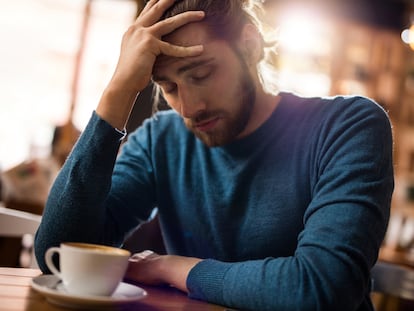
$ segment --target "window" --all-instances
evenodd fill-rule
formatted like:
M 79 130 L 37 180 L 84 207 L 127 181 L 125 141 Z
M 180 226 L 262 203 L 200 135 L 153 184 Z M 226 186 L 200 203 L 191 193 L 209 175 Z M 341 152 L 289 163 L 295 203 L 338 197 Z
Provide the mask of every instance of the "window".
M 1 87 L 0 98 L 0 169 L 6 169 L 32 157 L 43 157 L 48 155 L 55 126 L 64 124 L 67 120 L 72 98 L 72 89 L 76 58 L 81 42 L 80 41 L 87 0 L 20 0 L 14 1 L 0 0 L 1 5 L 0 20 L 0 83 Z M 131 0 L 93 0 L 91 4 L 86 42 L 80 70 L 73 120 L 78 129 L 82 130 L 99 100 L 100 96 L 114 69 L 118 58 L 122 34 L 133 21 L 136 14 L 136 2 Z

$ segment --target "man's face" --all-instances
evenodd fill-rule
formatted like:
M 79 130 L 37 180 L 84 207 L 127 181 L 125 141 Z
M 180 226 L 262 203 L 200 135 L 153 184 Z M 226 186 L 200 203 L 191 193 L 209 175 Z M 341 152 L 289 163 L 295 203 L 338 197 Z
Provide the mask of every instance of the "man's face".
M 218 40 L 213 40 L 209 37 L 205 27 L 202 23 L 194 23 L 183 27 L 168 36 L 165 40 L 176 45 L 187 46 L 199 44 L 204 44 L 204 51 L 200 56 L 188 58 L 175 58 L 163 56 L 159 57 L 154 67 L 153 76 L 154 81 L 161 87 L 164 97 L 170 106 L 182 116 L 187 128 L 208 146 L 218 146 L 223 145 L 243 136 L 243 132 L 248 124 L 255 101 L 255 87 L 243 58 L 225 42 Z

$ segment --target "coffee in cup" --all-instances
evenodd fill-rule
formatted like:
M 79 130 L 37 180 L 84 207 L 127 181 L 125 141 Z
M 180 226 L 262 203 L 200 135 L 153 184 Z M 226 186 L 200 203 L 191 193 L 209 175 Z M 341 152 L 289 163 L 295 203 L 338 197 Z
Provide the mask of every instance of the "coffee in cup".
M 53 247 L 48 249 L 45 255 L 45 260 L 48 267 L 55 276 L 62 280 L 64 287 L 69 293 L 81 295 L 89 295 L 108 296 L 112 295 L 123 278 L 128 265 L 128 260 L 131 255 L 129 251 L 119 248 L 101 245 L 84 243 L 63 243 L 58 247 Z M 59 261 L 60 271 L 55 265 L 52 258 L 56 252 L 59 256 Z

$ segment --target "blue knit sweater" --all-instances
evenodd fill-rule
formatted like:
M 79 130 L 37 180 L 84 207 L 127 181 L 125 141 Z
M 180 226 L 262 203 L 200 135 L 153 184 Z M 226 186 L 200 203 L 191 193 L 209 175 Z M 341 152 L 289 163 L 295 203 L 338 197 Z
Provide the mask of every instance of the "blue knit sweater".
M 82 241 L 121 245 L 125 237 L 138 225 L 148 219 L 154 207 L 158 207 L 161 225 L 168 253 L 205 258 L 191 270 L 187 282 L 191 297 L 242 309 L 255 310 L 324 310 L 333 311 L 372 310 L 370 299 L 370 269 L 377 259 L 378 251 L 386 230 L 393 187 L 392 138 L 390 122 L 382 108 L 368 99 L 360 97 L 302 98 L 282 92 L 282 100 L 268 120 L 252 134 L 225 146 L 208 148 L 186 129 L 181 117 L 172 111 L 158 113 L 130 136 L 118 155 L 122 135 L 94 113 L 81 137 L 57 178 L 51 191 L 35 243 L 37 258 L 43 271 L 48 271 L 43 260 L 46 249 L 63 241 Z

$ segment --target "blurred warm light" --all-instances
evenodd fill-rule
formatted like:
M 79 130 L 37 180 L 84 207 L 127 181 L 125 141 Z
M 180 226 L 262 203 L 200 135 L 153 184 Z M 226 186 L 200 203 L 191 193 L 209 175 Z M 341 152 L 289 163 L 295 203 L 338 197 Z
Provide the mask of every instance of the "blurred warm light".
M 332 28 L 317 12 L 304 8 L 300 9 L 294 8 L 296 9 L 287 10 L 282 13 L 278 22 L 279 36 L 279 43 L 280 47 L 290 52 L 294 52 L 303 54 L 316 53 L 320 53 L 330 49 L 327 38 L 328 32 Z
M 1 5 L 0 18 L 0 84 L 2 88 L 0 96 L 0 171 L 5 170 L 29 158 L 36 157 L 43 157 L 49 154 L 54 127 L 66 121 L 71 97 L 71 87 L 76 53 L 79 47 L 81 27 L 86 0 L 24 0 L 12 1 L 0 0 Z M 83 129 L 116 65 L 122 35 L 136 15 L 136 2 L 132 0 L 125 1 L 107 0 L 105 1 L 93 1 L 93 8 L 80 78 L 76 109 L 73 121 L 79 129 Z
M 311 96 L 328 95 L 330 91 L 331 85 L 331 80 L 328 74 L 313 72 L 305 73 L 307 72 L 295 72 L 288 68 L 279 71 L 280 84 L 279 86 L 283 89 L 287 89 L 293 92 L 298 93 L 305 96 Z
M 331 64 L 330 60 L 332 51 L 332 47 L 334 36 L 334 28 L 327 12 L 321 7 L 313 6 L 304 2 L 299 4 L 284 2 L 278 6 L 273 8 L 267 18 L 268 23 L 273 27 L 277 29 L 278 52 L 279 86 L 281 90 L 290 91 L 306 96 L 329 95 L 331 87 L 330 68 Z
M 410 47 L 410 48 L 414 50 L 414 25 L 413 23 L 409 29 L 402 30 L 401 37 L 404 43 L 408 44 Z

